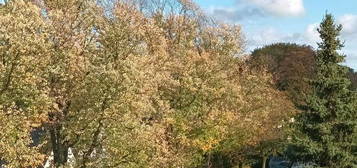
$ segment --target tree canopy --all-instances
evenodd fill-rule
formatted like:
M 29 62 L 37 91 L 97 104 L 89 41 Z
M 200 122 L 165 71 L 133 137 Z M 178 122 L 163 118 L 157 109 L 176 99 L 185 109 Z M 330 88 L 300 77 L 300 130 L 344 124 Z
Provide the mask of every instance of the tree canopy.
M 339 53 L 344 45 L 339 38 L 342 27 L 336 24 L 331 14 L 326 14 L 318 30 L 322 40 L 317 51 L 310 46 L 291 43 L 276 43 L 256 49 L 249 55 L 245 53 L 245 41 L 240 25 L 220 23 L 208 16 L 191 0 L 6 0 L 0 6 L 0 166 L 4 165 L 9 168 L 34 168 L 46 165 L 58 168 L 72 167 L 87 168 L 91 167 L 156 168 L 213 168 L 254 166 L 267 167 L 270 156 L 279 156 L 290 159 L 290 163 L 299 162 L 322 168 L 356 168 L 357 132 L 357 116 L 356 73 L 342 64 L 345 56 Z
M 213 153 L 220 151 L 230 154 L 246 145 L 253 145 L 259 143 L 267 132 L 285 123 L 295 111 L 293 105 L 285 95 L 273 87 L 272 76 L 264 70 L 252 70 L 246 64 L 242 56 L 243 44 L 240 26 L 224 25 L 216 23 L 204 15 L 194 3 L 188 0 L 150 1 L 120 1 L 68 0 L 63 1 L 47 0 L 32 1 L 12 0 L 5 3 L 0 10 L 0 128 L 0 157 L 8 167 L 35 167 L 43 164 L 50 156 L 54 157 L 52 167 L 69 166 L 68 155 L 71 149 L 76 159 L 74 167 L 206 167 L 213 165 L 211 158 Z M 34 143 L 31 135 L 36 131 L 42 132 L 36 139 L 40 142 Z

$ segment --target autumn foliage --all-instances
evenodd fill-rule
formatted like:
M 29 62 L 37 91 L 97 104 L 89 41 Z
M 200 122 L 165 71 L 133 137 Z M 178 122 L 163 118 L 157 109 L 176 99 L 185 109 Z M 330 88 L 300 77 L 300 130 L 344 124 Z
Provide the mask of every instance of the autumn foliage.
M 243 53 L 244 45 L 240 26 L 221 25 L 204 16 L 198 7 L 189 0 L 150 1 L 150 0 L 120 1 L 68 0 L 63 1 L 47 0 L 30 1 L 20 0 L 11 0 L 0 7 L 0 157 L 8 167 L 35 167 L 44 164 L 50 155 L 54 157 L 52 165 L 56 167 L 64 166 L 87 167 L 211 167 L 212 153 L 221 152 L 232 156 L 246 145 L 256 145 L 264 140 L 277 138 L 273 132 L 285 124 L 295 111 L 293 105 L 285 94 L 275 89 L 272 76 L 264 69 L 252 69 L 246 63 Z M 68 162 L 69 150 L 73 151 L 76 160 L 73 164 Z M 33 143 L 33 133 L 40 131 L 39 142 Z

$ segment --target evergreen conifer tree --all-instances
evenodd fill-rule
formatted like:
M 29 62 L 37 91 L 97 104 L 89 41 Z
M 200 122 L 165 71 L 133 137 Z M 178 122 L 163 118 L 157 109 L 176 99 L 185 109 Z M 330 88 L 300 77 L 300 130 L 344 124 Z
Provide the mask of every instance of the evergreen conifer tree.
M 318 29 L 322 42 L 318 43 L 318 47 L 316 59 L 316 70 L 317 76 L 311 83 L 314 89 L 313 93 L 307 97 L 307 104 L 300 106 L 303 112 L 298 116 L 294 125 L 296 129 L 296 133 L 293 138 L 294 156 L 296 160 L 314 164 L 315 167 L 334 168 L 353 168 L 357 167 L 357 135 L 357 122 L 356 93 L 349 90 L 350 82 L 347 77 L 347 68 L 339 64 L 344 61 L 345 56 L 337 53 L 343 46 L 339 36 L 343 26 L 336 24 L 331 14 L 326 14 Z

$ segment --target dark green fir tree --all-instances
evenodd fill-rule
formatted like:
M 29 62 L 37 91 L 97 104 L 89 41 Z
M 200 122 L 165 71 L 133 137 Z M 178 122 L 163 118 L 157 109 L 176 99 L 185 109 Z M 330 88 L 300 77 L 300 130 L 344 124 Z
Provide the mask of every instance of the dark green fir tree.
M 313 87 L 313 93 L 307 97 L 307 104 L 301 106 L 302 111 L 296 119 L 294 126 L 296 132 L 294 135 L 292 148 L 294 160 L 311 164 L 312 167 L 335 168 L 357 168 L 357 104 L 356 93 L 349 90 L 350 82 L 347 77 L 347 73 L 348 69 L 340 64 L 344 61 L 345 56 L 337 52 L 342 49 L 343 45 L 339 38 L 342 26 L 336 24 L 331 14 L 326 14 L 318 29 L 322 42 L 318 43 L 318 47 L 316 59 L 316 78 L 311 83 Z

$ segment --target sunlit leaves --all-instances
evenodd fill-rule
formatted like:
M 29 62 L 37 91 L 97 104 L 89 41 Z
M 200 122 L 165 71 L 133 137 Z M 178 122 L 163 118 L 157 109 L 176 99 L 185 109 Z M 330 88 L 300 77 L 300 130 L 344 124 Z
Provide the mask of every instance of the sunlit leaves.
M 74 0 L 58 1 L 46 0 L 33 3 L 13 0 L 1 11 L 0 60 L 0 92 L 0 126 L 5 129 L 0 134 L 0 138 L 7 140 L 0 142 L 0 157 L 7 162 L 8 166 L 21 167 L 40 165 L 44 159 L 53 153 L 55 167 L 67 165 L 68 148 L 73 149 L 77 167 L 188 167 L 199 166 L 205 158 L 213 152 L 221 151 L 229 154 L 245 145 L 253 145 L 261 141 L 264 134 L 273 129 L 290 115 L 291 105 L 282 94 L 272 87 L 271 76 L 264 71 L 250 70 L 243 59 L 242 52 L 244 47 L 240 26 L 220 25 L 208 20 L 191 1 L 146 1 L 150 5 L 141 8 L 144 1 L 118 1 L 109 8 L 91 1 L 80 1 Z M 31 145 L 30 132 L 41 127 L 45 132 L 40 143 Z

